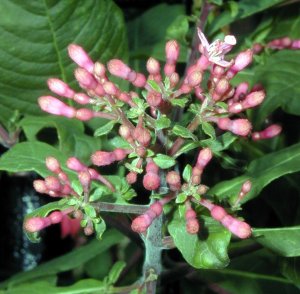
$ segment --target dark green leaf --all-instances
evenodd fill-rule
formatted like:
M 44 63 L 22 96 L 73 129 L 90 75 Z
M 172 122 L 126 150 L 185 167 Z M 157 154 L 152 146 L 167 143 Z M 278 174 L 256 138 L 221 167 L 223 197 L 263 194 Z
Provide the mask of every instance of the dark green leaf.
M 229 261 L 227 253 L 227 247 L 230 241 L 230 232 L 228 231 L 217 222 L 212 219 L 213 218 L 203 216 L 204 224 L 201 224 L 200 235 L 190 234 L 186 232 L 186 223 L 184 217 L 180 218 L 178 212 L 176 212 L 173 219 L 169 224 L 168 229 L 173 239 L 175 244 L 187 262 L 195 268 L 204 268 L 208 269 L 218 268 L 222 268 L 228 265 Z
M 91 241 L 89 244 L 82 246 L 63 256 L 56 258 L 37 267 L 32 270 L 22 273 L 16 275 L 10 279 L 0 284 L 0 288 L 14 285 L 26 282 L 44 277 L 73 269 L 78 267 L 93 258 L 97 255 L 105 251 L 112 246 L 119 243 L 122 237 L 122 235 L 116 231 L 111 230 L 106 232 L 102 240 L 101 241 L 95 240 Z
M 253 235 L 259 243 L 270 249 L 278 254 L 282 256 L 289 257 L 300 256 L 300 226 L 294 226 L 296 227 L 278 228 L 271 228 L 253 229 Z
M 0 11 L 5 11 L 0 18 L 0 36 L 1 51 L 0 58 L 2 77 L 1 82 L 0 105 L 0 120 L 5 124 L 16 108 L 22 113 L 36 115 L 41 113 L 37 104 L 37 96 L 47 95 L 46 80 L 51 77 L 57 77 L 69 83 L 75 81 L 73 74 L 74 67 L 73 63 L 67 55 L 67 46 L 71 43 L 81 44 L 94 60 L 100 59 L 103 63 L 113 57 L 127 57 L 127 41 L 123 17 L 119 9 L 112 1 L 88 0 L 82 2 L 65 0 L 57 1 L 44 1 L 2 0 L 0 4 Z
M 94 134 L 95 137 L 99 137 L 109 133 L 113 128 L 116 123 L 116 121 L 109 121 L 109 122 L 105 124 L 97 129 L 96 130 Z
M 242 185 L 245 181 L 250 179 L 252 183 L 252 189 L 243 200 L 245 202 L 257 196 L 264 187 L 274 180 L 284 175 L 299 171 L 300 169 L 300 144 L 296 144 L 281 150 L 264 156 L 251 162 L 245 174 L 231 180 L 220 182 L 208 191 L 212 195 L 216 195 L 221 198 L 230 197 L 236 199 Z
M 165 169 L 172 167 L 177 162 L 172 157 L 162 154 L 157 154 L 153 159 L 156 165 L 158 165 L 160 168 Z
M 281 262 L 281 271 L 283 275 L 291 281 L 292 281 L 294 285 L 298 287 L 299 290 L 300 288 L 300 258 L 298 257 L 296 258 L 283 258 Z
M 125 267 L 126 265 L 126 263 L 122 261 L 119 261 L 115 263 L 109 273 L 108 278 L 109 284 L 113 284 L 112 285 L 116 283 L 121 273 Z
M 186 128 L 180 125 L 175 125 L 172 130 L 173 134 L 174 134 L 180 137 L 186 138 L 190 138 L 196 141 L 197 139 L 198 138 L 194 135 L 193 135 L 191 131 L 190 131 Z
M 102 238 L 102 236 L 106 229 L 106 224 L 104 220 L 103 219 L 98 223 L 94 224 L 95 229 L 96 233 L 96 235 L 97 239 L 101 240 Z
M 188 32 L 189 28 L 189 26 L 188 17 L 185 15 L 178 15 L 174 20 L 167 30 L 167 39 L 175 40 L 179 41 L 184 44 L 186 43 L 186 36 Z

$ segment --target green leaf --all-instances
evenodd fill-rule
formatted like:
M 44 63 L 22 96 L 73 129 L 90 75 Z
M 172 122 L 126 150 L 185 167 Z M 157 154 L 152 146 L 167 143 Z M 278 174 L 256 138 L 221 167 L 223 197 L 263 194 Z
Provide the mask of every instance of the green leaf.
M 174 154 L 174 158 L 178 157 L 179 156 L 184 153 L 186 153 L 192 150 L 201 146 L 201 142 L 190 142 L 184 145 Z
M 209 34 L 213 34 L 214 33 L 219 29 L 239 19 L 242 19 L 254 14 L 262 11 L 266 9 L 282 2 L 284 2 L 284 0 L 262 0 L 253 2 L 252 0 L 242 0 L 238 2 L 238 9 L 237 13 L 233 13 L 232 10 L 226 10 L 221 14 L 217 16 L 211 24 L 208 29 Z
M 95 208 L 91 205 L 87 204 L 84 206 L 84 210 L 85 214 L 91 218 L 95 218 L 97 215 Z
M 17 274 L 8 280 L 0 284 L 0 288 L 2 288 L 30 281 L 36 279 L 40 279 L 47 276 L 52 275 L 74 269 L 85 263 L 99 254 L 105 251 L 112 246 L 119 243 L 123 236 L 118 232 L 114 230 L 111 230 L 106 232 L 102 240 L 101 241 L 95 240 L 92 241 L 88 244 L 74 250 L 60 257 L 54 259 L 50 261 L 38 266 L 32 270 L 25 272 Z
M 176 203 L 181 204 L 179 203 L 184 203 L 186 201 L 187 197 L 188 196 L 184 193 L 179 193 L 176 198 Z
M 261 124 L 265 118 L 269 116 L 274 110 L 280 107 L 285 111 L 291 114 L 300 115 L 300 104 L 299 100 L 300 92 L 300 86 L 298 82 L 300 79 L 299 67 L 300 67 L 300 51 L 283 50 L 273 54 L 267 58 L 266 63 L 255 68 L 254 83 L 259 81 L 266 89 L 267 96 L 261 106 L 256 110 L 254 118 L 257 124 Z M 285 83 L 288 79 L 289 83 Z
M 182 108 L 184 108 L 189 99 L 187 98 L 174 98 L 176 99 L 171 99 L 169 100 L 173 106 L 178 106 Z
M 187 164 L 184 169 L 183 172 L 183 178 L 186 182 L 190 182 L 189 181 L 192 175 L 192 166 L 188 164 Z
M 45 217 L 51 212 L 55 210 L 61 210 L 59 211 L 66 209 L 70 207 L 68 203 L 67 204 L 67 199 L 62 199 L 62 200 L 54 202 L 49 203 L 41 207 L 26 215 L 24 222 L 25 223 L 27 219 L 34 217 Z M 25 230 L 24 231 L 31 242 L 35 243 L 40 241 L 40 239 L 37 232 L 35 233 L 30 233 Z
M 245 174 L 231 180 L 225 181 L 219 183 L 209 190 L 209 194 L 216 195 L 220 198 L 224 198 L 234 196 L 234 200 L 237 197 L 242 185 L 245 181 L 250 179 L 252 183 L 252 189 L 243 200 L 243 203 L 257 196 L 264 187 L 274 180 L 280 177 L 300 170 L 300 144 L 296 144 L 286 148 L 285 148 L 277 152 L 271 153 L 251 162 Z
M 116 148 L 130 149 L 131 147 L 131 146 L 126 140 L 119 136 L 116 136 L 110 140 L 109 139 L 109 143 L 110 143 Z
M 300 226 L 293 226 L 295 227 L 277 228 L 271 228 L 253 229 L 253 235 L 259 243 L 275 252 L 281 256 L 290 257 L 300 256 Z
M 201 225 L 200 235 L 186 233 L 186 223 L 184 217 L 180 218 L 178 212 L 176 212 L 173 219 L 170 223 L 168 229 L 173 239 L 175 244 L 187 262 L 195 268 L 211 269 L 218 268 L 223 268 L 228 265 L 229 261 L 227 253 L 227 248 L 230 241 L 230 232 L 228 231 L 217 222 L 212 219 L 213 218 L 203 216 L 204 224 Z
M 95 230 L 96 232 L 96 236 L 98 240 L 101 240 L 102 238 L 102 236 L 106 229 L 106 224 L 104 220 L 102 218 L 100 222 L 101 223 L 98 223 L 94 224 Z
M 189 28 L 188 16 L 184 15 L 178 15 L 174 20 L 171 25 L 167 28 L 167 32 L 166 35 L 167 39 L 180 41 L 181 42 L 184 44 L 186 43 L 186 36 L 188 32 Z
M 217 137 L 216 140 L 212 139 L 202 140 L 201 142 L 201 146 L 205 147 L 209 147 L 214 153 L 222 151 L 228 149 L 231 144 L 236 141 L 238 137 L 231 133 L 232 132 L 227 132 L 222 135 Z
M 161 89 L 157 83 L 153 80 L 148 80 L 147 83 L 153 90 L 159 93 L 161 93 Z
M 190 138 L 194 140 L 195 142 L 197 139 L 198 138 L 194 135 L 193 135 L 191 131 L 190 131 L 186 128 L 182 126 L 177 124 L 177 125 L 174 126 L 172 130 L 173 134 L 174 134 L 181 137 L 186 138 Z
M 110 284 L 114 285 L 112 284 L 116 283 L 120 275 L 124 268 L 125 268 L 126 264 L 124 261 L 119 261 L 115 263 L 109 273 L 108 278 L 109 284 Z
M 210 123 L 206 122 L 202 122 L 201 125 L 203 132 L 207 135 L 213 139 L 217 138 L 216 137 L 215 130 L 214 128 Z
M 57 77 L 71 84 L 75 81 L 73 74 L 75 66 L 67 54 L 67 46 L 71 43 L 81 44 L 94 60 L 100 60 L 104 63 L 113 57 L 127 57 L 127 41 L 122 12 L 112 1 L 94 0 L 87 0 L 82 2 L 65 0 L 57 1 L 44 1 L 2 0 L 0 4 L 0 11 L 6 11 L 0 17 L 0 40 L 1 48 L 0 61 L 2 74 L 0 100 L 0 120 L 5 124 L 12 115 L 15 108 L 24 114 L 37 115 L 42 113 L 37 104 L 37 97 L 47 94 L 46 85 L 46 80 L 51 77 Z
M 38 134 L 45 128 L 52 127 L 56 129 L 59 143 L 59 148 L 65 155 L 77 157 L 84 161 L 88 161 L 91 153 L 95 152 L 97 150 L 101 149 L 101 142 L 99 139 L 89 136 L 84 133 L 84 127 L 83 123 L 77 120 L 51 115 L 53 116 L 35 117 L 29 116 L 23 119 L 18 125 L 23 129 L 26 136 L 27 140 L 32 141 L 38 141 Z
M 46 281 L 38 281 L 33 283 L 23 284 L 19 286 L 15 287 L 9 289 L 8 292 L 3 293 L 18 294 L 64 294 L 87 294 L 104 293 L 108 293 L 107 285 L 101 281 L 97 280 L 89 279 L 84 279 L 70 286 L 57 287 L 53 285 Z
M 153 159 L 156 165 L 158 165 L 160 168 L 165 169 L 169 168 L 175 165 L 176 161 L 172 157 L 162 154 L 157 154 Z
M 96 137 L 99 137 L 109 133 L 113 128 L 116 123 L 116 121 L 109 121 L 109 122 L 105 124 L 97 129 L 96 130 L 94 133 L 95 138 Z
M 160 130 L 162 129 L 169 128 L 171 124 L 171 120 L 169 118 L 168 119 L 166 115 L 163 115 L 159 117 L 155 122 L 155 126 L 156 130 Z
M 283 258 L 281 264 L 281 270 L 282 274 L 286 277 L 291 281 L 292 281 L 294 285 L 298 287 L 299 290 L 300 288 L 300 259 L 299 257 L 297 258 Z

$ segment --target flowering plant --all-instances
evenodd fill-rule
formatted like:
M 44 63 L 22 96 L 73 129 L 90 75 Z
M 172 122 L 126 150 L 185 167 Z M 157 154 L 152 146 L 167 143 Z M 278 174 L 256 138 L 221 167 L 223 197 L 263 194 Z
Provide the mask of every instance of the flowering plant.
M 61 224 L 63 236 L 70 234 L 76 237 L 82 227 L 85 236 L 96 235 L 98 247 L 111 246 L 121 239 L 120 234 L 110 229 L 106 232 L 107 226 L 116 228 L 141 246 L 137 233 L 143 242 L 144 254 L 140 278 L 128 281 L 129 286 L 116 286 L 119 277 L 130 271 L 141 253 L 137 257 L 131 252 L 134 260 L 127 260 L 128 267 L 121 261 L 117 262 L 102 281 L 86 279 L 70 286 L 70 290 L 92 293 L 93 289 L 107 293 L 154 293 L 164 275 L 164 268 L 179 263 L 179 271 L 211 269 L 220 274 L 225 267 L 231 266 L 229 257 L 241 252 L 256 251 L 263 246 L 282 256 L 299 256 L 291 253 L 283 235 L 298 227 L 289 227 L 278 236 L 278 229 L 256 228 L 257 224 L 243 209 L 245 203 L 259 195 L 264 187 L 273 180 L 289 173 L 298 171 L 298 143 L 280 150 L 279 145 L 282 128 L 276 119 L 265 120 L 272 108 L 267 88 L 264 84 L 266 78 L 249 80 L 255 61 L 264 65 L 264 58 L 272 58 L 274 51 L 295 52 L 300 48 L 300 39 L 283 36 L 266 41 L 259 34 L 247 48 L 235 50 L 240 38 L 230 34 L 217 38 L 210 43 L 204 29 L 207 17 L 218 9 L 216 5 L 203 1 L 199 20 L 194 21 L 191 30 L 194 36 L 190 46 L 186 40 L 189 30 L 188 16 L 182 16 L 169 26 L 169 35 L 164 47 L 165 54 L 147 58 L 145 70 L 135 70 L 127 62 L 113 56 L 105 62 L 95 61 L 85 49 L 84 41 L 79 44 L 73 43 L 67 46 L 68 55 L 77 67 L 73 73 L 79 86 L 51 76 L 47 81 L 51 95 L 43 95 L 38 98 L 39 109 L 52 116 L 34 117 L 27 116 L 17 123 L 29 141 L 15 144 L 0 160 L 0 168 L 9 171 L 22 171 L 35 170 L 44 178 L 33 181 L 34 189 L 41 194 L 46 194 L 56 200 L 28 214 L 24 221 L 24 230 L 32 241 L 38 241 L 40 231 L 54 224 Z M 54 121 L 60 137 L 59 149 L 38 141 L 36 137 L 39 131 Z M 223 283 L 216 282 L 207 275 L 208 288 L 216 294 L 223 290 Z M 248 151 L 244 159 L 250 160 L 259 154 L 262 158 L 254 159 L 248 167 L 239 159 L 240 151 Z M 186 65 L 182 66 L 180 51 L 181 46 L 185 53 L 190 48 Z M 37 284 L 51 291 L 58 288 L 44 281 Z M 86 145 L 63 147 L 67 140 L 72 140 L 73 144 L 84 141 Z M 222 180 L 222 167 L 230 171 L 231 179 Z M 177 248 L 180 253 L 173 261 L 167 252 Z M 9 164 L 17 157 L 20 163 L 13 169 Z M 290 283 L 277 274 L 274 278 L 277 282 Z M 217 25 L 208 21 L 207 27 L 213 32 Z M 268 150 L 266 140 L 275 144 L 274 150 Z M 24 152 L 30 152 L 30 160 L 24 161 Z M 242 9 L 246 1 L 235 5 Z M 273 153 L 263 156 L 264 149 Z M 86 135 L 92 130 L 94 137 Z M 85 133 L 82 122 L 87 128 Z

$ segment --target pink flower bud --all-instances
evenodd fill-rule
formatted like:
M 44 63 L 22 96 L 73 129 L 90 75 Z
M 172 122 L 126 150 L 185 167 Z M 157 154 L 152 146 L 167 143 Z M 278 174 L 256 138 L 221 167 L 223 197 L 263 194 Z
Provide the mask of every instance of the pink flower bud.
M 133 133 L 133 136 L 135 140 L 136 140 L 142 145 L 146 147 L 150 144 L 152 138 L 150 133 L 147 129 L 140 127 L 136 127 Z
M 196 167 L 198 167 L 202 171 L 209 162 L 212 158 L 212 151 L 208 148 L 203 148 L 199 153 L 197 160 Z
M 186 223 L 186 229 L 189 234 L 196 234 L 198 233 L 200 228 L 199 223 L 199 221 L 198 220 L 194 218 L 195 219 L 188 219 Z
M 131 171 L 131 172 L 128 173 L 126 177 L 126 181 L 130 184 L 134 184 L 137 180 L 137 173 Z
M 94 70 L 93 71 L 96 76 L 100 78 L 104 78 L 106 79 L 105 73 L 106 75 L 106 70 L 105 66 L 101 63 L 100 62 L 96 62 L 94 66 Z
M 244 109 L 242 103 L 232 103 L 234 104 L 230 104 L 228 108 L 228 112 L 231 113 L 239 113 L 243 111 Z
M 245 194 L 244 195 L 250 192 L 251 188 L 252 188 L 252 184 L 250 180 L 247 180 L 247 181 L 243 183 L 241 190 L 241 193 Z
M 146 77 L 142 74 L 141 73 L 137 73 L 136 77 L 134 81 L 132 81 L 132 84 L 137 87 L 140 87 L 141 88 L 145 86 L 147 81 Z
M 242 82 L 244 83 L 240 83 L 237 87 L 235 91 L 235 93 L 233 98 L 236 102 L 237 101 L 244 99 L 244 98 L 247 93 L 249 86 L 250 85 L 246 82 Z
M 132 100 L 130 95 L 128 93 L 122 92 L 118 95 L 118 96 L 117 98 L 122 101 L 131 105 L 132 104 Z
M 33 185 L 34 189 L 39 193 L 43 194 L 47 194 L 49 190 L 48 189 L 46 186 L 45 181 L 43 180 L 34 180 Z
M 213 218 L 218 221 L 221 222 L 223 218 L 227 215 L 227 213 L 224 208 L 223 208 L 220 206 L 214 205 L 210 212 L 212 217 Z
M 179 173 L 178 173 L 175 171 L 171 171 L 167 173 L 166 178 L 166 182 L 170 185 L 170 189 L 173 191 L 176 191 L 180 189 L 181 185 L 181 181 Z
M 112 95 L 115 96 L 119 94 L 119 90 L 115 84 L 111 82 L 107 82 L 109 81 L 103 83 L 103 88 L 106 94 Z
M 132 230 L 138 233 L 142 233 L 146 231 L 147 229 L 151 224 L 153 220 L 146 214 L 144 214 L 139 216 L 134 219 L 131 225 Z
M 146 166 L 146 173 L 153 173 L 158 174 L 159 170 L 159 168 L 152 160 L 148 162 Z
M 78 172 L 78 178 L 85 192 L 88 191 L 88 190 L 90 186 L 91 180 L 91 176 L 88 170 L 86 170 Z
M 196 87 L 197 86 L 201 83 L 202 79 L 202 73 L 199 71 L 196 71 L 192 72 L 189 76 L 188 74 L 188 78 L 187 80 L 188 84 L 192 87 Z
M 146 189 L 152 191 L 158 189 L 160 185 L 160 178 L 157 173 L 149 172 L 145 174 L 143 178 L 143 185 L 145 188 Z
M 221 66 L 214 64 L 212 72 L 212 76 L 218 79 L 219 79 L 223 76 L 225 72 L 225 68 Z
M 61 211 L 56 211 L 52 212 L 51 214 L 49 214 L 48 218 L 49 218 L 52 224 L 56 224 L 61 222 L 63 217 L 63 215 Z
M 263 46 L 261 44 L 257 43 L 253 44 L 253 45 L 252 49 L 254 54 L 258 54 L 263 50 Z
M 113 59 L 109 61 L 107 66 L 109 71 L 111 74 L 121 78 L 127 80 L 130 73 L 132 71 L 131 68 L 121 61 L 122 60 L 117 59 Z
M 116 148 L 113 152 L 114 155 L 116 160 L 119 161 L 125 159 L 128 153 L 128 151 L 124 149 L 118 148 Z
M 197 217 L 196 212 L 192 209 L 187 209 L 186 214 L 185 212 L 185 216 L 186 220 L 193 219 L 195 219 Z
M 96 151 L 91 157 L 91 161 L 94 162 L 92 163 L 98 166 L 102 166 L 109 165 L 115 161 L 115 155 L 111 152 L 100 151 Z
M 242 70 L 249 65 L 252 61 L 253 57 L 253 53 L 251 49 L 249 49 L 239 53 L 235 59 L 234 63 L 229 69 L 227 73 L 227 77 L 230 78 L 232 78 L 238 72 Z
M 42 110 L 51 114 L 64 116 L 69 118 L 73 118 L 75 116 L 76 110 L 73 108 L 65 104 L 58 99 L 54 97 L 50 96 L 42 96 L 38 98 L 38 103 Z
M 228 79 L 224 78 L 223 78 L 218 81 L 214 90 L 212 94 L 212 99 L 216 101 L 221 100 L 222 96 L 230 89 L 230 85 Z
M 256 141 L 257 140 L 265 139 L 269 139 L 274 137 L 280 134 L 282 130 L 282 128 L 281 126 L 276 124 L 272 124 L 264 130 L 260 132 L 256 132 L 252 133 L 252 139 Z
M 228 118 L 219 118 L 217 122 L 219 128 L 223 130 L 227 130 L 231 127 L 232 123 L 232 121 Z
M 53 192 L 58 192 L 62 189 L 62 185 L 58 178 L 57 178 L 53 176 L 49 176 L 45 178 L 45 184 L 48 190 L 55 191 Z
M 67 167 L 72 170 L 77 171 L 77 172 L 85 170 L 87 167 L 82 163 L 75 157 L 72 157 L 68 158 L 68 159 L 66 163 Z
M 245 109 L 254 107 L 262 103 L 265 97 L 265 92 L 263 91 L 254 91 L 256 92 L 252 92 L 246 96 L 244 100 L 242 102 L 243 108 Z
M 119 129 L 119 133 L 121 137 L 122 137 L 126 140 L 131 137 L 131 132 L 129 127 L 125 125 L 121 125 Z
M 157 92 L 151 91 L 149 91 L 147 97 L 147 101 L 150 106 L 155 107 L 159 106 L 162 102 L 163 101 L 162 98 L 162 94 Z
M 252 128 L 252 126 L 250 122 L 246 119 L 237 119 L 232 121 L 232 124 L 229 130 L 233 133 L 240 136 L 247 136 L 250 132 Z
M 235 218 L 228 214 L 226 215 L 221 219 L 221 223 L 224 227 L 228 229 L 231 224 L 235 221 Z
M 88 226 L 84 228 L 84 234 L 87 236 L 91 236 L 94 232 L 94 228 L 92 226 Z
M 68 98 L 73 98 L 73 97 L 75 93 L 67 84 L 60 80 L 55 78 L 51 78 L 47 81 L 49 89 L 54 93 L 60 96 L 62 96 Z
M 68 52 L 71 59 L 77 64 L 81 67 L 88 71 L 88 72 L 93 73 L 94 64 L 90 57 L 89 56 L 84 50 L 83 48 L 75 44 L 70 44 L 68 47 Z
M 83 68 L 77 68 L 74 73 L 76 79 L 80 84 L 82 86 L 87 89 L 88 89 L 92 90 L 96 88 L 98 83 L 91 73 L 86 70 Z
M 162 204 L 158 201 L 154 203 L 150 205 L 150 206 L 149 210 L 153 211 L 155 215 L 155 217 L 156 217 L 160 216 L 163 210 L 163 208 Z
M 177 60 L 178 59 L 180 50 L 179 45 L 176 40 L 171 40 L 167 42 L 165 48 L 166 56 L 166 60 L 167 58 L 168 63 L 175 63 Z
M 24 224 L 24 229 L 29 232 L 32 233 L 37 232 L 46 227 L 48 223 L 49 222 L 45 221 L 45 218 L 39 217 L 33 217 L 28 219 L 27 219 Z
M 83 121 L 87 121 L 93 118 L 94 116 L 94 112 L 92 110 L 85 108 L 81 108 L 76 111 L 76 113 L 75 117 L 79 120 Z
M 291 45 L 291 49 L 297 49 L 295 50 L 300 49 L 300 40 L 293 40 Z
M 171 76 L 175 71 L 175 64 L 170 63 L 166 63 L 164 67 L 164 72 L 166 76 Z
M 57 173 L 61 172 L 61 168 L 59 163 L 57 159 L 53 157 L 47 157 L 45 161 L 47 169 L 51 171 L 52 172 L 57 174 Z
M 160 63 L 155 59 L 151 57 L 150 57 L 147 62 L 146 66 L 147 70 L 150 74 L 155 75 L 160 73 Z
M 173 88 L 177 85 L 180 79 L 179 75 L 177 75 L 179 74 L 175 72 L 173 73 L 169 76 L 170 82 L 170 87 Z
M 251 236 L 252 232 L 251 227 L 245 222 L 240 221 L 236 219 L 234 219 L 231 224 L 227 227 L 229 231 L 231 231 L 233 234 L 242 239 L 245 239 Z
M 91 103 L 92 99 L 87 95 L 83 93 L 79 93 L 75 94 L 73 98 L 75 102 L 79 103 L 77 104 L 81 104 L 83 105 Z

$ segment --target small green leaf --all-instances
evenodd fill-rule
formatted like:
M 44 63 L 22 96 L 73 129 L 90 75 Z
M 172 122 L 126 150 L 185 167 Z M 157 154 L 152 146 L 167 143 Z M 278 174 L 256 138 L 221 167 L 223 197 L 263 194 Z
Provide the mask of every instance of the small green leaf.
M 116 123 L 117 122 L 113 120 L 111 121 L 110 121 L 97 129 L 96 130 L 94 133 L 95 138 L 96 137 L 99 137 L 109 133 L 113 128 Z
M 179 203 L 184 203 L 186 201 L 187 197 L 188 196 L 184 193 L 179 193 L 176 198 L 176 203 L 181 204 Z
M 91 218 L 93 218 L 91 219 L 95 218 L 97 215 L 95 208 L 92 205 L 86 204 L 84 207 L 85 214 Z
M 236 141 L 238 137 L 231 133 L 231 132 L 227 132 L 222 135 L 217 137 L 216 140 L 212 139 L 203 140 L 201 141 L 201 145 L 204 147 L 209 147 L 212 151 L 213 152 L 219 152 L 228 149 L 231 144 Z
M 186 36 L 188 32 L 189 28 L 189 24 L 187 15 L 178 15 L 172 23 L 168 28 L 167 30 L 167 34 L 166 38 L 169 39 L 173 39 L 186 43 Z
M 169 100 L 173 106 L 178 106 L 182 108 L 184 108 L 189 99 L 187 98 L 173 98 L 175 99 L 171 99 Z
M 112 285 L 116 283 L 120 275 L 124 268 L 125 268 L 126 264 L 124 261 L 117 261 L 113 266 L 108 275 L 108 280 L 109 284 L 113 284 Z
M 167 115 L 163 115 L 159 117 L 155 122 L 156 130 L 160 130 L 162 129 L 169 128 L 171 124 L 171 120 L 170 119 L 165 116 Z
M 121 137 L 119 136 L 115 136 L 114 138 L 110 140 L 110 143 L 116 148 L 130 149 L 131 147 L 131 145 L 125 140 Z
M 103 219 L 99 222 L 101 223 L 94 224 L 94 227 L 96 232 L 96 236 L 98 240 L 101 240 L 102 238 L 102 236 L 106 229 L 106 224 L 104 220 Z
M 172 130 L 173 133 L 178 136 L 185 138 L 190 138 L 194 140 L 195 142 L 197 139 L 198 138 L 194 135 L 193 135 L 191 131 L 190 131 L 186 128 L 180 125 L 175 125 L 173 129 Z
M 77 179 L 76 179 L 72 181 L 71 184 L 72 189 L 79 195 L 82 195 L 83 191 L 83 188 L 79 180 Z
M 186 153 L 192 150 L 201 146 L 201 142 L 190 142 L 186 144 L 177 151 L 174 155 L 175 158 L 179 156 L 184 153 Z
M 175 165 L 176 163 L 176 161 L 172 157 L 162 154 L 157 154 L 156 157 L 153 158 L 154 161 L 160 168 L 165 169 L 169 168 Z
M 147 83 L 154 91 L 161 93 L 161 90 L 158 84 L 153 80 L 148 80 Z
M 207 135 L 213 139 L 217 138 L 216 137 L 215 130 L 214 128 L 210 123 L 206 122 L 202 122 L 201 125 L 203 132 Z
M 134 165 L 129 163 L 125 163 L 125 167 L 129 170 L 134 172 L 137 173 L 141 174 L 143 171 L 143 169 L 142 168 L 138 168 Z
M 183 172 L 183 178 L 186 182 L 190 182 L 189 181 L 192 175 L 192 166 L 188 164 L 187 164 L 184 169 Z
M 173 238 L 175 244 L 187 262 L 194 267 L 200 269 L 214 269 L 223 268 L 227 266 L 229 262 L 227 251 L 227 248 L 229 244 L 231 235 L 229 231 L 211 218 L 204 216 L 200 218 L 204 220 L 204 224 L 201 224 L 202 230 L 200 230 L 200 235 L 187 233 L 186 228 L 186 222 L 184 217 L 180 217 L 178 212 L 176 212 L 168 227 L 169 232 Z

